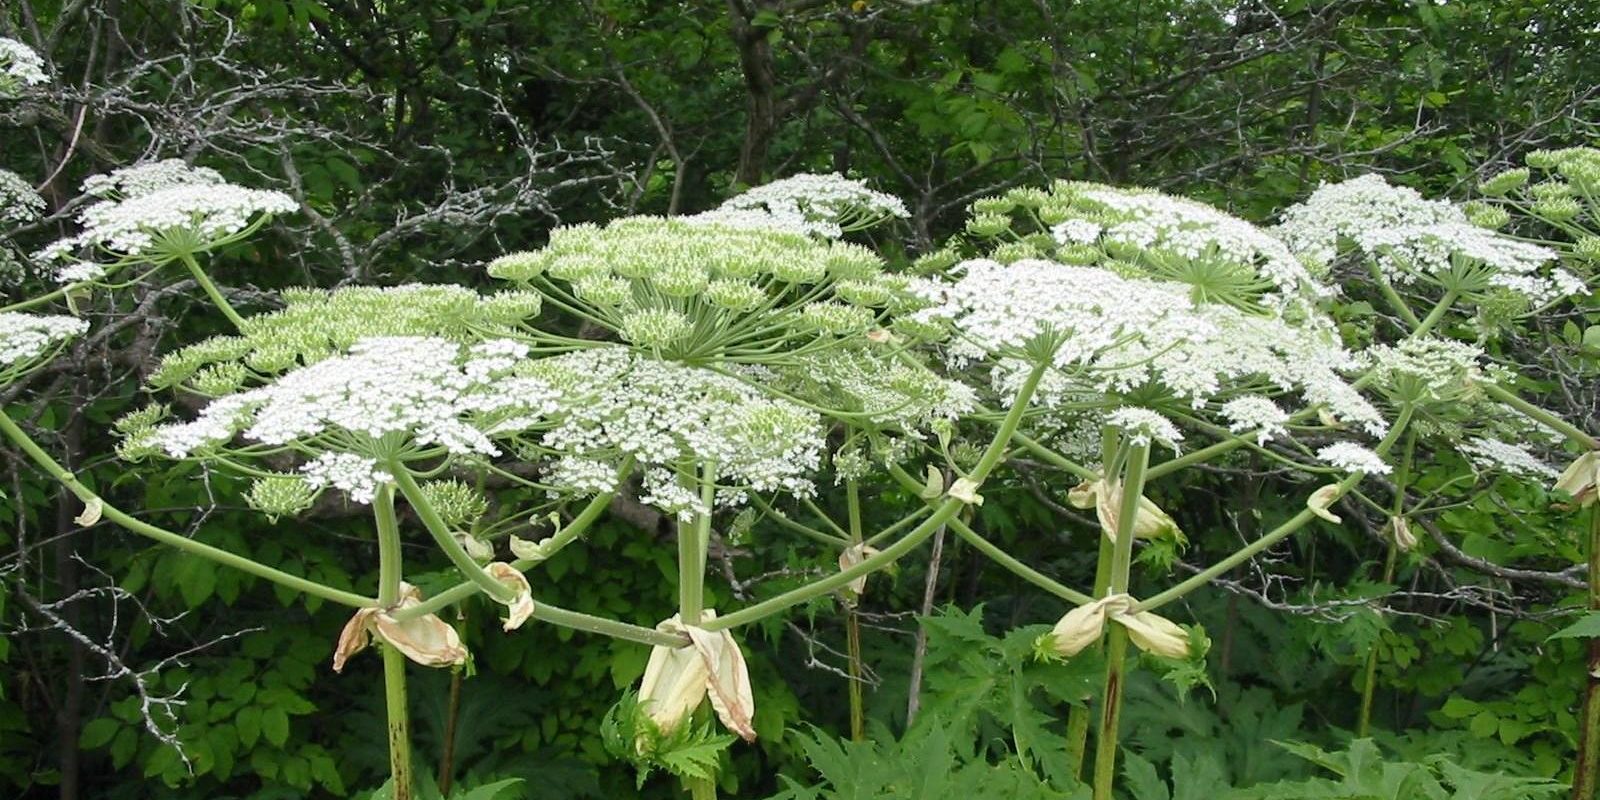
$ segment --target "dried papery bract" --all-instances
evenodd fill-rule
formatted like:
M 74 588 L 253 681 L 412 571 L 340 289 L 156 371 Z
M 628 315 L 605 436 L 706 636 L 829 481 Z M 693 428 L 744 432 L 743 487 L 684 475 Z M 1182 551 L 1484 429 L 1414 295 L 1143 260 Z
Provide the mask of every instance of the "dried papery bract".
M 1164 658 L 1183 659 L 1190 655 L 1189 634 L 1182 627 L 1151 612 L 1130 612 L 1136 602 L 1127 594 L 1114 594 L 1072 609 L 1057 622 L 1049 635 L 1049 648 L 1061 657 L 1072 657 L 1099 641 L 1108 622 L 1115 622 L 1127 629 L 1130 640 L 1142 650 Z
M 435 667 L 457 666 L 466 662 L 468 653 L 454 628 L 436 615 L 430 614 L 403 621 L 394 619 L 391 612 L 415 606 L 422 602 L 421 592 L 416 587 L 401 583 L 401 601 L 391 609 L 364 608 L 357 611 L 342 630 L 335 648 L 333 666 L 334 672 L 341 672 L 348 658 L 364 649 L 375 635 L 401 652 L 409 659 L 424 666 Z
M 1584 509 L 1594 504 L 1600 487 L 1600 451 L 1588 451 L 1577 457 L 1558 477 L 1553 488 L 1566 493 L 1572 497 L 1571 506 Z
M 534 611 L 535 605 L 531 592 L 531 587 L 526 575 L 506 562 L 492 562 L 484 568 L 492 577 L 512 588 L 514 592 L 514 598 L 507 604 L 509 611 L 503 626 L 505 631 L 514 631 L 530 618 Z
M 1337 484 L 1328 484 L 1319 488 L 1310 495 L 1306 502 L 1307 509 L 1311 511 L 1314 515 L 1326 521 L 1336 524 L 1342 524 L 1342 518 L 1328 510 L 1331 506 L 1343 493 L 1342 487 Z
M 723 725 L 747 741 L 753 740 L 756 735 L 752 725 L 754 701 L 742 652 L 728 630 L 714 632 L 682 624 L 678 614 L 656 626 L 659 631 L 687 636 L 689 644 L 675 647 L 660 645 L 653 648 L 640 684 L 639 701 L 649 718 L 664 733 L 671 733 L 684 723 L 709 694 L 714 709 Z M 706 610 L 706 619 L 715 618 L 715 612 Z
M 862 543 L 857 543 L 846 547 L 842 550 L 838 558 L 838 566 L 841 571 L 847 570 L 859 564 L 867 558 L 878 554 L 878 549 Z M 864 593 L 868 575 L 864 574 L 852 580 L 846 587 L 847 598 L 852 602 L 858 600 Z
M 1122 497 L 1120 486 L 1113 486 L 1103 479 L 1083 482 L 1068 492 L 1069 503 L 1078 508 L 1094 508 L 1103 533 L 1108 539 L 1115 541 L 1118 528 L 1118 515 Z M 1183 534 L 1177 523 L 1149 498 L 1141 495 L 1138 514 L 1134 523 L 1135 539 L 1183 538 Z

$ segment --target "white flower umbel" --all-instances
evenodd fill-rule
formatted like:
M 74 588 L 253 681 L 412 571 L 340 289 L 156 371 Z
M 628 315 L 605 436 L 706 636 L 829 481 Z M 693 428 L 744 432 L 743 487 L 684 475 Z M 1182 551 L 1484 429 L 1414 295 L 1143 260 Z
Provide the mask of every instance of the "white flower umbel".
M 1472 438 L 1459 445 L 1458 449 L 1478 468 L 1485 471 L 1507 474 L 1515 477 L 1537 479 L 1555 479 L 1559 472 L 1522 446 L 1497 440 L 1482 438 Z
M 1384 475 L 1390 472 L 1391 468 L 1376 452 L 1352 442 L 1337 442 L 1319 449 L 1316 454 L 1318 459 L 1341 471 L 1350 472 L 1359 472 L 1372 475 Z
M 224 184 L 225 180 L 219 172 L 209 168 L 193 166 L 179 159 L 166 159 L 117 169 L 105 174 L 91 176 L 85 180 L 81 187 L 84 193 L 104 199 L 123 199 L 141 196 L 180 186 L 203 186 Z
M 39 218 L 46 206 L 45 201 L 28 182 L 14 172 L 0 168 L 0 223 L 25 223 Z
M 1424 280 L 1467 294 L 1499 288 L 1523 295 L 1537 305 L 1584 291 L 1582 280 L 1555 265 L 1557 252 L 1472 224 L 1464 210 L 1446 201 L 1428 200 L 1413 189 L 1389 185 L 1381 176 L 1369 175 L 1336 184 L 1324 184 L 1303 202 L 1287 209 L 1276 232 L 1292 250 L 1311 260 L 1329 265 L 1350 249 L 1373 261 L 1387 280 L 1402 285 Z
M 275 191 L 249 189 L 223 183 L 215 172 L 168 161 L 116 172 L 105 178 L 86 182 L 84 190 L 107 198 L 85 208 L 78 216 L 81 232 L 49 245 L 34 256 L 43 263 L 70 261 L 75 253 L 88 248 L 110 257 L 114 263 L 145 263 L 159 265 L 242 239 L 272 215 L 294 211 L 297 206 L 289 196 Z M 96 277 L 96 270 L 68 263 L 57 272 L 57 281 L 66 282 Z
M 1106 416 L 1106 424 L 1122 430 L 1127 437 L 1128 441 L 1136 445 L 1149 446 L 1153 441 L 1174 450 L 1178 450 L 1178 444 L 1184 437 L 1173 422 L 1159 413 L 1149 409 L 1125 406 L 1114 410 Z
M 1371 366 L 1370 375 L 1374 384 L 1401 402 L 1423 403 L 1457 402 L 1479 382 L 1486 380 L 1478 364 L 1483 354 L 1482 349 L 1470 344 L 1434 338 L 1411 338 L 1394 345 L 1378 345 L 1368 348 L 1364 355 Z
M 645 501 L 671 513 L 688 516 L 701 511 L 699 498 L 676 482 L 708 464 L 713 470 L 721 502 L 738 503 L 744 490 L 809 494 L 826 443 L 818 415 L 790 402 L 770 398 L 740 380 L 703 369 L 645 358 L 620 347 L 604 347 L 537 361 L 529 372 L 559 388 L 564 395 L 590 398 L 566 408 L 553 427 L 537 440 L 536 448 L 558 457 L 546 480 L 578 494 L 614 489 L 617 462 L 628 456 L 645 469 Z M 613 464 L 608 472 L 594 465 Z
M 300 467 L 307 483 L 313 488 L 318 489 L 330 486 L 344 491 L 353 503 L 371 504 L 380 486 L 393 482 L 395 476 L 379 468 L 376 459 L 349 453 L 323 452 Z
M 445 455 L 492 456 L 500 452 L 494 440 L 544 424 L 563 405 L 560 393 L 546 381 L 520 374 L 526 346 L 497 339 L 469 347 L 435 337 L 364 338 L 345 355 L 292 371 L 268 385 L 215 399 L 193 421 L 155 427 L 145 444 L 174 458 L 202 457 L 240 437 L 271 449 L 286 446 L 315 457 L 332 452 L 388 463 Z M 342 457 L 318 462 L 308 476 L 339 487 L 336 476 L 356 475 L 355 462 Z M 351 479 L 352 499 L 361 502 L 367 482 Z
M 0 380 L 8 382 L 30 367 L 40 358 L 64 342 L 87 331 L 89 327 L 88 321 L 66 316 L 41 316 L 7 312 L 0 314 Z
M 938 421 L 954 421 L 977 408 L 976 392 L 964 383 L 944 378 L 920 365 L 882 356 L 863 346 L 838 349 L 803 361 L 778 373 L 774 378 L 784 391 L 820 408 L 849 412 L 856 426 L 897 429 L 907 432 L 924 430 Z
M 1104 269 L 1077 267 L 1027 259 L 1006 265 L 980 259 L 958 265 L 954 283 L 926 282 L 918 290 L 935 305 L 915 314 L 914 319 L 951 324 L 959 336 L 946 350 L 957 367 L 975 360 L 995 358 L 994 384 L 1003 395 L 1013 394 L 1040 353 L 1051 353 L 1057 372 L 1046 374 L 1034 398 L 1042 407 L 1092 407 L 1103 394 L 1152 389 L 1202 410 L 1210 401 L 1269 391 L 1298 392 L 1307 407 L 1319 407 L 1378 436 L 1388 429 L 1382 415 L 1341 376 L 1358 364 L 1341 344 L 1331 323 L 1308 313 L 1295 325 L 1276 315 L 1246 312 L 1228 304 L 1195 302 L 1185 284 L 1123 278 Z
M 1262 396 L 1243 396 L 1228 401 L 1221 406 L 1219 410 L 1228 423 L 1228 429 L 1236 434 L 1255 430 L 1258 444 L 1264 444 L 1272 439 L 1288 435 L 1286 425 L 1290 415 L 1270 399 Z
M 19 96 L 26 87 L 42 84 L 48 80 L 44 67 L 43 59 L 30 47 L 16 40 L 0 36 L 0 98 L 13 98 Z
M 1298 258 L 1283 243 L 1264 230 L 1206 204 L 1150 190 L 1121 188 L 1089 183 L 1064 182 L 1051 189 L 1063 214 L 1073 215 L 1051 229 L 1060 244 L 1100 244 L 1111 257 L 1127 260 L 1154 278 L 1188 284 L 1199 301 L 1249 305 L 1265 297 L 1327 296 L 1331 291 L 1318 283 Z
M 980 259 L 963 262 L 951 270 L 959 277 L 953 282 L 925 281 L 913 287 L 932 305 L 912 315 L 915 320 L 950 324 L 961 336 L 948 350 L 956 364 L 988 357 L 1023 358 L 1026 352 L 1045 353 L 1058 368 L 1071 373 L 1094 363 L 1109 351 L 1146 339 L 1161 349 L 1208 336 L 1210 324 L 1197 317 L 1182 286 L 1124 278 L 1102 269 L 1068 266 L 1040 260 L 1024 260 L 1009 264 Z
M 835 174 L 800 174 L 753 188 L 726 201 L 716 209 L 686 218 L 690 223 L 719 225 L 740 228 L 765 228 L 825 238 L 838 238 L 845 233 L 870 227 L 892 218 L 904 218 L 910 216 L 902 201 L 896 197 L 870 189 L 863 180 L 849 179 Z

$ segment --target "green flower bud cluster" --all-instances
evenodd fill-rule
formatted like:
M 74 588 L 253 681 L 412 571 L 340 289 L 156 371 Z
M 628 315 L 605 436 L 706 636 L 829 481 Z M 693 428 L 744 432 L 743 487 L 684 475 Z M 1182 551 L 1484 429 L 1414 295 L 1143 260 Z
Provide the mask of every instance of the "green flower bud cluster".
M 249 507 L 263 514 L 274 524 L 280 517 L 294 517 L 311 508 L 321 490 L 313 487 L 304 476 L 295 474 L 274 474 L 268 477 L 259 478 L 254 481 L 244 498 Z
M 239 335 L 216 337 L 168 354 L 148 379 L 152 388 L 165 389 L 180 386 L 213 397 L 234 392 L 265 378 L 343 353 L 359 339 L 383 336 L 436 336 L 458 341 L 508 335 L 541 310 L 542 297 L 534 291 L 515 290 L 484 296 L 460 286 L 412 284 L 393 288 L 353 287 L 333 290 L 293 289 L 284 292 L 286 308 L 246 319 Z
M 628 344 L 664 358 L 692 361 L 714 358 L 735 361 L 758 351 L 764 361 L 819 338 L 860 336 L 872 329 L 880 312 L 895 310 L 911 302 L 904 279 L 885 274 L 883 259 L 867 247 L 844 242 L 828 242 L 786 230 L 687 218 L 629 217 L 601 226 L 586 224 L 556 229 L 542 250 L 507 254 L 487 264 L 491 276 L 526 284 L 550 294 L 591 323 L 613 330 Z
M 431 481 L 421 484 L 422 493 L 428 502 L 448 526 L 458 529 L 469 528 L 488 512 L 488 500 L 481 492 L 461 481 L 450 479 Z

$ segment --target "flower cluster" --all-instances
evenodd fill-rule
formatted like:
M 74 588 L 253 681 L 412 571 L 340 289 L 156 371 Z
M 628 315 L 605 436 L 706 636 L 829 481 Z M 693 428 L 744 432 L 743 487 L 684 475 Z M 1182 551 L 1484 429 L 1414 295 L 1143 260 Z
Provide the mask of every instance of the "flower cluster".
M 1478 364 L 1484 353 L 1476 346 L 1455 341 L 1424 337 L 1408 339 L 1394 345 L 1374 345 L 1363 354 L 1371 366 L 1370 376 L 1373 383 L 1400 402 L 1423 403 L 1457 402 L 1470 392 L 1476 384 L 1486 379 Z
M 1340 441 L 1321 448 L 1316 453 L 1317 458 L 1341 471 L 1380 475 L 1388 474 L 1392 469 L 1377 452 L 1352 442 Z
M 44 67 L 43 59 L 30 47 L 13 39 L 0 37 L 0 98 L 13 98 L 18 96 L 25 87 L 41 84 L 48 80 Z
M 84 181 L 81 188 L 85 194 L 104 199 L 132 198 L 182 186 L 212 186 L 227 183 L 221 174 L 214 169 L 193 166 L 179 159 L 164 159 L 115 170 L 106 174 L 91 176 Z
M 1519 445 L 1488 438 L 1474 437 L 1460 444 L 1457 448 L 1479 469 L 1507 474 L 1515 477 L 1535 479 L 1556 479 L 1558 471 L 1533 454 L 1527 449 Z
M 148 380 L 153 389 L 180 386 L 211 396 L 232 392 L 257 375 L 271 375 L 341 354 L 361 339 L 376 337 L 438 337 L 461 343 L 482 336 L 505 337 L 514 335 L 516 326 L 539 313 L 541 296 L 529 291 L 509 291 L 483 296 L 461 286 L 409 284 L 394 288 L 350 287 L 335 290 L 291 289 L 284 292 L 285 309 L 246 318 L 237 336 L 216 337 L 167 354 Z
M 1117 188 L 1098 184 L 1062 182 L 1053 187 L 1051 207 L 1066 218 L 1051 229 L 1062 248 L 1100 247 L 1108 257 L 1128 262 L 1150 277 L 1189 285 L 1198 301 L 1219 301 L 1248 306 L 1267 295 L 1280 297 L 1327 296 L 1331 290 L 1319 284 L 1298 258 L 1281 241 L 1252 224 L 1203 203 L 1150 190 Z
M 628 343 L 659 356 L 689 361 L 712 359 L 739 361 L 745 353 L 771 354 L 788 341 L 809 341 L 866 334 L 882 310 L 900 299 L 902 281 L 883 273 L 883 260 L 866 248 L 846 243 L 820 243 L 805 236 L 764 229 L 743 229 L 650 217 L 623 218 L 604 227 L 581 225 L 554 230 L 547 246 L 540 251 L 512 253 L 492 261 L 487 268 L 494 277 L 531 284 L 597 323 L 617 332 Z
M 106 198 L 85 208 L 78 216 L 82 231 L 51 244 L 35 255 L 35 259 L 45 263 L 71 260 L 72 254 L 86 247 L 101 250 L 120 262 L 146 262 L 158 265 L 241 239 L 272 215 L 294 211 L 297 206 L 289 196 L 279 192 L 244 188 L 225 183 L 214 170 L 191 168 L 178 161 L 170 160 L 117 171 L 85 182 L 85 192 Z M 70 264 L 58 270 L 57 281 L 66 282 L 95 279 L 104 274 L 104 268 L 94 264 Z
M 1336 184 L 1324 184 L 1303 202 L 1285 210 L 1277 234 L 1296 252 L 1318 263 L 1331 263 L 1349 247 L 1373 261 L 1388 280 L 1401 285 L 1427 280 L 1467 294 L 1479 294 L 1495 289 L 1510 291 L 1538 305 L 1585 291 L 1584 284 L 1567 270 L 1548 266 L 1557 259 L 1557 252 L 1474 225 L 1463 209 L 1446 201 L 1424 199 L 1416 190 L 1389 185 L 1381 176 L 1369 175 Z
M 66 316 L 41 316 L 7 312 L 0 314 L 0 373 L 8 380 L 13 379 L 18 371 L 26 369 L 33 362 L 52 348 L 87 331 L 89 327 L 88 321 Z
M 1600 262 L 1600 149 L 1589 147 L 1533 151 L 1526 156 L 1526 167 L 1504 171 L 1480 184 L 1479 190 L 1496 201 L 1482 205 L 1509 219 L 1507 208 L 1530 216 L 1542 224 L 1540 233 L 1550 239 L 1549 243 L 1569 259 L 1580 272 L 1592 276 Z M 1543 179 L 1533 181 L 1535 174 Z
M 957 365 L 974 359 L 999 357 L 994 380 L 1003 393 L 1013 393 L 1031 364 L 1047 358 L 1059 371 L 1045 376 L 1036 395 L 1037 403 L 1051 407 L 1083 406 L 1108 392 L 1125 393 L 1153 387 L 1198 409 L 1230 395 L 1299 391 L 1307 406 L 1323 408 L 1338 419 L 1360 425 L 1375 436 L 1388 429 L 1382 415 L 1341 377 L 1358 363 L 1343 347 L 1331 325 L 1309 314 L 1296 325 L 1279 316 L 1248 313 L 1225 303 L 1196 304 L 1184 284 L 1121 277 L 1107 270 L 1026 259 L 1007 265 L 977 259 L 956 266 L 959 281 L 920 283 L 917 289 L 934 304 L 914 316 L 931 322 L 946 321 L 960 334 L 947 350 Z
M 0 223 L 25 223 L 39 218 L 46 206 L 45 201 L 29 183 L 14 172 L 0 168 Z
M 815 414 L 795 404 L 772 398 L 737 378 L 694 367 L 644 358 L 621 347 L 601 347 L 535 362 L 527 372 L 557 388 L 564 396 L 585 398 L 584 402 L 564 405 L 562 417 L 531 446 L 536 451 L 556 456 L 547 481 L 582 494 L 614 489 L 618 462 L 629 457 L 644 470 L 644 501 L 673 514 L 707 513 L 698 495 L 679 486 L 679 476 L 692 477 L 699 466 L 713 471 L 722 504 L 742 502 L 742 491 L 811 493 L 811 476 L 820 467 L 825 435 Z
M 1257 395 L 1247 395 L 1232 399 L 1222 404 L 1219 410 L 1227 422 L 1229 431 L 1235 433 L 1255 431 L 1257 443 L 1263 445 L 1272 439 L 1287 436 L 1287 425 L 1290 415 L 1269 398 Z
M 171 458 L 203 457 L 239 436 L 272 448 L 287 445 L 314 457 L 301 470 L 314 486 L 330 485 L 349 491 L 353 500 L 366 503 L 372 488 L 386 480 L 381 464 L 442 455 L 493 456 L 500 452 L 493 440 L 535 427 L 564 406 L 579 404 L 564 398 L 550 383 L 524 374 L 526 346 L 507 340 L 491 340 L 468 346 L 429 337 L 364 338 L 347 353 L 288 373 L 269 385 L 213 399 L 193 421 L 150 426 L 133 434 L 139 445 L 128 452 L 163 452 Z
M 1121 430 L 1126 434 L 1128 441 L 1134 444 L 1148 446 L 1154 441 L 1172 449 L 1176 450 L 1183 436 L 1171 420 L 1157 412 L 1143 408 L 1125 406 L 1116 409 L 1106 415 L 1106 424 Z
M 862 180 L 848 179 L 835 174 L 801 174 L 753 188 L 726 201 L 716 209 L 686 218 L 689 222 L 739 228 L 761 228 L 832 239 L 839 238 L 847 232 L 868 228 L 890 218 L 904 218 L 910 216 L 902 201 L 893 196 L 872 190 Z

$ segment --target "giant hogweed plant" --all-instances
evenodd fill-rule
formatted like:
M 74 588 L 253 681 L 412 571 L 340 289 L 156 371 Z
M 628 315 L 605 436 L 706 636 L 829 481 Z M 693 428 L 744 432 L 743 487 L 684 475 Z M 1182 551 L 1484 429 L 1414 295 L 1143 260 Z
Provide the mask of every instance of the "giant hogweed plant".
M 1406 482 L 1415 459 L 1446 445 L 1509 469 L 1539 474 L 1536 455 L 1504 443 L 1507 435 L 1547 430 L 1593 446 L 1578 430 L 1515 395 L 1515 377 L 1486 367 L 1481 349 L 1451 337 L 1465 308 L 1482 324 L 1535 311 L 1583 288 L 1546 247 L 1495 233 L 1459 211 L 1365 178 L 1322 190 L 1271 232 L 1195 202 L 1147 191 L 1064 182 L 976 202 L 964 236 L 903 272 L 845 236 L 906 213 L 897 200 L 837 176 L 803 176 L 756 189 L 707 214 L 676 218 L 637 217 L 555 230 L 544 248 L 500 256 L 487 269 L 508 288 L 486 295 L 443 285 L 290 290 L 280 311 L 243 316 L 209 278 L 215 253 L 295 209 L 285 195 L 231 185 L 212 170 L 164 160 L 88 180 L 80 230 L 29 258 L 59 286 L 0 311 L 4 380 L 15 383 L 88 327 L 80 318 L 20 313 L 60 303 L 70 312 L 179 263 L 234 330 L 169 353 L 149 378 L 182 412 L 156 403 L 118 422 L 123 458 L 190 461 L 252 480 L 244 502 L 272 519 L 304 513 L 325 492 L 371 509 L 379 588 L 371 598 L 285 572 L 156 526 L 110 504 L 2 415 L 0 433 L 83 502 L 85 524 L 103 518 L 156 540 L 353 610 L 332 652 L 335 671 L 376 641 L 384 666 L 391 797 L 414 797 L 406 684 L 407 664 L 460 669 L 472 658 L 443 612 L 478 593 L 503 606 L 506 635 L 535 620 L 651 646 L 644 676 L 607 719 L 601 734 L 617 755 L 679 777 L 693 797 L 715 797 L 721 752 L 737 737 L 753 740 L 753 695 L 735 631 L 827 594 L 861 595 L 865 581 L 947 527 L 994 561 L 1075 607 L 1033 645 L 1045 660 L 1103 659 L 1096 718 L 1082 696 L 1064 725 L 1069 776 L 1087 775 L 1095 799 L 1112 797 L 1130 643 L 1187 682 L 1201 682 L 1207 636 L 1155 613 L 1317 520 L 1339 524 L 1332 505 L 1346 497 L 1389 511 L 1394 547 L 1408 547 Z M 1145 491 L 1182 471 L 1246 451 L 1304 476 L 1306 508 L 1188 579 L 1136 598 L 1136 540 L 1155 553 L 1182 546 L 1182 531 Z M 581 539 L 620 491 L 676 520 L 678 612 L 652 629 L 560 608 L 538 599 L 538 564 Z M 987 482 L 1023 453 L 1072 475 L 1071 502 L 1094 512 L 1102 528 L 1096 572 L 1075 589 L 1014 558 L 967 524 Z M 757 514 L 830 549 L 841 569 L 739 609 L 707 609 L 705 579 L 712 538 L 746 531 Z M 459 583 L 427 597 L 405 580 L 401 503 L 457 572 Z M 925 505 L 876 531 L 863 530 L 861 489 L 878 474 L 917 494 Z M 1347 335 L 1326 313 L 1343 296 L 1369 292 L 1392 302 L 1400 324 Z M 23 180 L 6 181 L 5 218 L 35 214 L 42 204 Z M 849 519 L 835 522 L 814 499 L 830 478 L 844 490 Z M 535 505 L 512 508 L 490 501 L 488 485 L 534 489 Z M 1560 485 L 1580 501 L 1594 494 L 1590 455 Z M 1392 475 L 1387 504 L 1370 497 L 1363 479 Z M 9 55 L 7 92 L 35 80 Z

